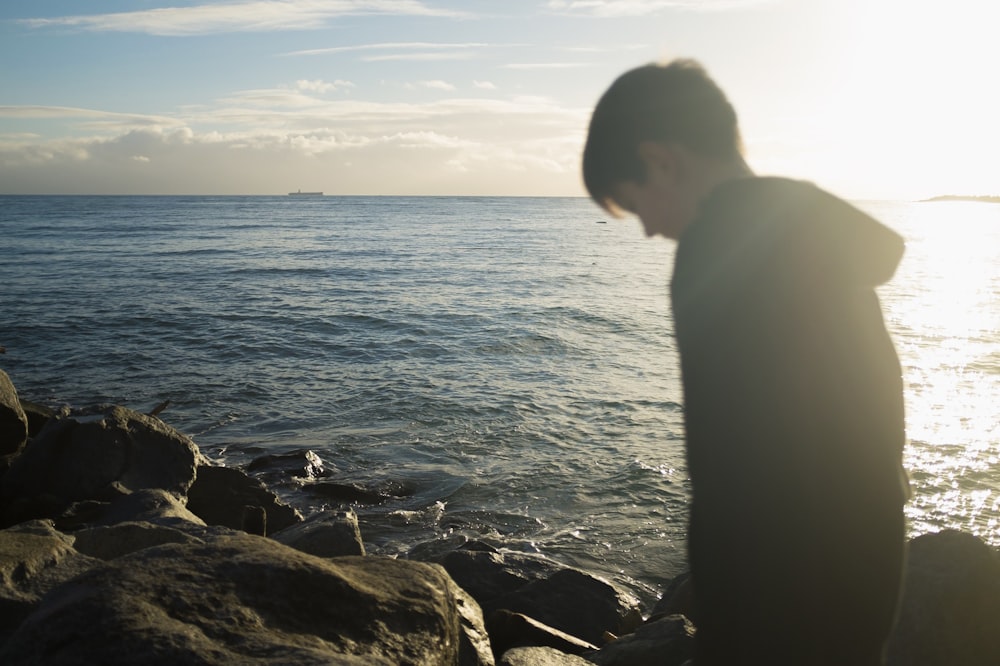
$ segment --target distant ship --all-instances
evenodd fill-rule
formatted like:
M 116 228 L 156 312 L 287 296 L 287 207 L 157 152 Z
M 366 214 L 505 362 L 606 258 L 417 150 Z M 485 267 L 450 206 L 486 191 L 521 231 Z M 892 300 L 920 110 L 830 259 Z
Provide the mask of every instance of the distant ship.
M 323 196 L 323 192 L 304 192 L 300 190 L 288 193 L 288 196 Z

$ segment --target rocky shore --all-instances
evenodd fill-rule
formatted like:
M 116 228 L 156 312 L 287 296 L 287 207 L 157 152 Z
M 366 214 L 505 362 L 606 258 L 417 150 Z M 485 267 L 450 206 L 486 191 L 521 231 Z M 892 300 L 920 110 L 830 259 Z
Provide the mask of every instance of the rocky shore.
M 562 665 L 679 666 L 690 659 L 697 619 L 689 609 L 686 577 L 677 578 L 654 609 L 643 609 L 634 597 L 604 580 L 524 554 L 503 552 L 479 541 L 422 550 L 402 559 L 367 555 L 352 505 L 365 489 L 333 485 L 323 490 L 343 507 L 303 517 L 259 481 L 287 474 L 307 474 L 316 460 L 265 455 L 241 470 L 212 465 L 193 442 L 156 417 L 120 407 L 57 411 L 20 400 L 8 376 L 0 370 L 0 664 L 433 664 L 531 666 Z M 889 655 L 891 666 L 1000 665 L 1000 556 L 971 534 L 951 531 L 919 537 L 911 542 L 905 596 Z

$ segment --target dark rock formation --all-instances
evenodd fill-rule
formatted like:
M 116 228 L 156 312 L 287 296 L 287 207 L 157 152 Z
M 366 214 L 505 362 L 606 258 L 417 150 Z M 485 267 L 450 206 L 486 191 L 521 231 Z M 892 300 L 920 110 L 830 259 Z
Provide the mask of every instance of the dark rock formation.
M 889 647 L 889 666 L 986 666 L 1000 663 L 1000 559 L 996 551 L 971 534 L 946 529 L 941 533 L 921 535 L 910 542 L 904 592 L 898 623 Z
M 472 595 L 482 607 L 487 607 L 495 600 L 523 587 L 531 582 L 545 579 L 561 569 L 558 565 L 543 559 L 515 553 L 502 553 L 490 545 L 474 540 L 431 560 L 441 564 L 458 584 Z M 413 559 L 421 559 L 416 551 L 409 556 Z
M 54 587 L 94 566 L 97 561 L 81 554 L 73 548 L 73 537 L 58 533 L 49 521 L 32 521 L 0 532 L 0 644 L 7 638 L 38 604 L 42 596 Z
M 694 655 L 694 625 L 682 615 L 671 615 L 641 625 L 635 632 L 608 643 L 598 652 L 583 654 L 587 659 L 598 666 L 680 666 Z
M 262 530 L 252 530 L 266 534 L 277 532 L 301 521 L 302 517 L 296 510 L 279 500 L 275 494 L 265 488 L 261 482 L 236 469 L 202 464 L 197 471 L 197 478 L 188 491 L 188 509 L 210 525 L 219 525 L 242 531 L 249 520 L 255 517 L 254 508 L 259 507 L 264 510 L 266 522 Z
M 24 445 L 28 436 L 28 420 L 22 408 L 15 388 L 8 375 L 0 369 L 0 457 L 18 453 Z
M 610 584 L 574 569 L 564 569 L 542 580 L 532 582 L 512 592 L 480 605 L 488 618 L 494 610 L 504 609 L 529 616 L 549 626 L 597 645 L 602 645 L 606 632 L 618 635 L 631 633 L 642 621 L 637 600 L 628 596 Z
M 28 426 L 28 437 L 32 438 L 37 436 L 49 421 L 59 418 L 60 414 L 55 410 L 44 405 L 21 399 L 20 404 L 27 418 Z
M 489 615 L 486 625 L 495 655 L 502 656 L 510 649 L 528 646 L 553 648 L 568 654 L 581 654 L 596 650 L 597 646 L 548 626 L 523 614 L 500 609 Z
M 332 557 L 365 554 L 356 513 L 352 510 L 344 511 L 326 511 L 315 514 L 303 521 L 270 535 L 277 541 L 306 553 L 320 557 Z
M 31 518 L 52 517 L 48 512 L 76 501 L 99 500 L 144 488 L 158 488 L 182 497 L 194 481 L 196 464 L 202 456 L 193 442 L 159 420 L 122 407 L 112 407 L 93 415 L 71 417 L 51 421 L 18 455 L 3 478 L 0 493 L 8 505 L 7 523 Z

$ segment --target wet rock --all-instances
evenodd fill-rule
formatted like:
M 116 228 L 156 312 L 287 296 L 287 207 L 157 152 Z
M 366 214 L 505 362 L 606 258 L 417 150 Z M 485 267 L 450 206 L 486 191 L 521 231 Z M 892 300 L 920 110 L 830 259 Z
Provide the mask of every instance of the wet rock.
M 326 477 L 329 473 L 319 456 L 312 450 L 305 449 L 281 454 L 269 454 L 257 457 L 251 461 L 245 470 L 262 479 L 267 483 L 278 483 L 292 479 L 302 479 L 311 480 Z
M 35 608 L 44 594 L 61 583 L 95 566 L 99 562 L 81 554 L 73 548 L 74 539 L 55 530 L 50 521 L 33 521 L 0 531 L 0 642 L 13 632 L 17 627 Z
M 453 589 L 456 600 L 456 607 L 460 622 L 459 666 L 494 666 L 495 661 L 490 637 L 485 626 L 482 610 L 473 598 L 459 586 L 454 585 Z
M 141 550 L 170 543 L 201 543 L 201 540 L 179 529 L 145 522 L 125 522 L 119 524 L 87 528 L 73 533 L 75 549 L 82 554 L 102 560 L 111 560 Z
M 689 571 L 675 577 L 670 583 L 654 607 L 650 615 L 650 620 L 671 615 L 683 615 L 696 624 L 697 620 L 696 613 L 694 609 L 694 597 L 693 584 Z
M 597 646 L 542 623 L 525 615 L 503 609 L 492 612 L 488 617 L 486 625 L 495 655 L 503 656 L 510 649 L 520 647 L 550 647 L 567 654 L 580 654 L 597 650 Z
M 495 600 L 523 587 L 529 583 L 543 579 L 562 569 L 562 567 L 546 560 L 516 553 L 502 553 L 488 544 L 478 541 L 473 541 L 431 560 L 441 564 L 461 587 L 470 593 L 483 608 L 491 607 Z M 410 556 L 419 559 L 415 553 Z
M 365 486 L 358 483 L 345 483 L 330 481 L 321 481 L 306 484 L 301 488 L 311 495 L 344 504 L 380 504 L 391 499 L 409 496 L 413 493 L 413 489 L 400 482 L 386 481 L 370 487 Z
M 366 555 L 361 537 L 356 513 L 352 510 L 338 511 L 331 511 L 317 513 L 300 523 L 293 525 L 271 535 L 277 541 L 306 553 L 320 557 L 334 557 L 350 555 Z
M 256 506 L 264 509 L 265 524 L 249 531 L 268 534 L 277 532 L 301 521 L 302 517 L 296 510 L 281 501 L 259 481 L 234 468 L 205 465 L 198 467 L 197 478 L 188 491 L 187 508 L 210 525 L 219 525 L 242 531 L 253 518 L 259 519 L 259 515 L 253 510 Z
M 561 631 L 596 645 L 602 644 L 605 633 L 620 635 L 632 632 L 642 621 L 638 600 L 628 595 L 606 582 L 574 569 L 563 569 L 544 579 L 532 582 L 512 592 L 482 605 L 484 612 L 488 617 L 496 610 L 503 609 L 523 614 Z
M 93 500 L 75 503 L 55 520 L 56 528 L 65 531 L 75 531 L 85 527 L 140 521 L 163 525 L 176 525 L 185 526 L 189 524 L 204 526 L 204 522 L 186 508 L 181 499 L 166 491 L 158 489 L 141 489 L 131 493 L 125 493 L 105 502 Z
M 116 484 L 127 492 L 147 488 L 158 488 L 183 496 L 194 480 L 196 463 L 202 456 L 192 441 L 157 419 L 122 407 L 110 407 L 96 414 L 65 418 L 50 422 L 21 452 L 2 481 L 2 496 L 9 501 L 47 496 L 65 503 L 98 499 Z
M 920 536 L 910 541 L 904 592 L 897 626 L 889 645 L 889 666 L 981 666 L 987 664 L 1000 664 L 1000 569 L 1000 555 L 974 535 L 958 531 L 946 530 L 939 533 Z
M 15 388 L 9 377 L 4 371 L 0 370 L 0 456 L 6 456 L 18 453 L 26 443 L 28 435 L 28 421 L 20 402 Z
M 37 436 L 48 422 L 59 417 L 59 413 L 55 410 L 44 405 L 21 399 L 21 406 L 26 416 L 28 425 L 28 437 L 32 438 Z
M 585 658 L 599 666 L 681 666 L 694 655 L 694 625 L 682 615 L 664 616 L 664 617 L 641 625 L 636 631 L 611 642 L 606 645 L 598 652 L 584 654 Z
M 505 652 L 499 661 L 497 666 L 592 666 L 592 663 L 578 656 L 564 653 L 556 649 L 548 647 L 523 647 L 512 649 Z
M 0 653 L 2 663 L 201 664 L 263 663 L 396 665 L 401 664 L 459 664 L 460 634 L 455 585 L 439 566 L 377 557 L 326 559 L 313 557 L 264 538 L 239 533 L 204 544 L 162 546 L 139 551 L 100 566 L 53 590 L 11 637 Z

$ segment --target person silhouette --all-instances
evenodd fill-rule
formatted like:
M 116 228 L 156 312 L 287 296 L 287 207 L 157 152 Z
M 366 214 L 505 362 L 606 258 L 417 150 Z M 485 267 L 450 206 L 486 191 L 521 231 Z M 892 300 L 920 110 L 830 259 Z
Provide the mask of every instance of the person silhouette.
M 592 115 L 583 157 L 583 179 L 592 199 L 612 214 L 631 213 L 639 217 L 647 235 L 677 240 L 670 294 L 683 383 L 687 462 L 692 494 L 687 542 L 697 631 L 695 665 L 865 666 L 883 664 L 899 601 L 905 552 L 904 505 L 909 492 L 901 461 L 905 438 L 901 367 L 885 325 L 875 288 L 891 278 L 904 252 L 903 238 L 848 203 L 804 181 L 754 175 L 743 158 L 736 113 L 723 92 L 696 61 L 641 66 L 620 76 L 601 97 Z

